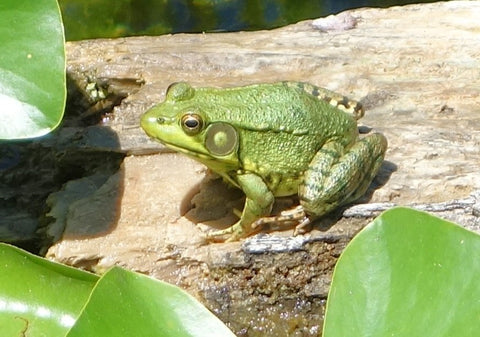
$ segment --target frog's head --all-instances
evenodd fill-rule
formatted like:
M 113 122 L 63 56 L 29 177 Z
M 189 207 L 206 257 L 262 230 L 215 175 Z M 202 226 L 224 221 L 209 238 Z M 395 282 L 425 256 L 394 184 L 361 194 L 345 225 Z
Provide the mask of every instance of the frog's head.
M 230 124 L 220 121 L 210 120 L 207 113 L 201 110 L 201 105 L 195 98 L 195 89 L 185 82 L 171 84 L 167 90 L 165 101 L 149 109 L 141 118 L 141 126 L 148 135 L 169 147 L 193 157 L 202 162 L 216 172 L 238 168 L 238 161 L 237 152 L 239 140 L 237 130 Z

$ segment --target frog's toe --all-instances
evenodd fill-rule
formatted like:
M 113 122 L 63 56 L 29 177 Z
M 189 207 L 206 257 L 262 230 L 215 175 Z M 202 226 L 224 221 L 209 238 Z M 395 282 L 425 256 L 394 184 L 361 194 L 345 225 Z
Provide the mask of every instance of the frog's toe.
M 311 230 L 311 226 L 312 222 L 310 218 L 306 217 L 303 217 L 305 218 L 301 221 L 299 223 L 295 228 L 293 234 L 294 236 L 304 234 L 309 231 Z
M 225 242 L 230 236 L 231 238 L 232 232 L 231 227 L 228 228 L 223 230 L 218 230 L 205 233 L 205 237 L 207 241 L 212 242 Z
M 246 237 L 244 236 L 238 236 L 234 234 L 231 235 L 223 242 L 227 243 L 239 241 L 240 239 Z
M 204 236 L 205 242 L 210 243 L 221 243 L 226 241 L 226 237 L 219 236 L 213 235 L 209 233 L 206 233 Z
M 221 230 L 214 231 L 206 233 L 206 239 L 213 242 L 232 242 L 237 241 L 248 236 L 254 232 L 252 231 L 245 231 L 243 227 L 237 224 L 235 224 L 225 229 Z
M 252 225 L 252 229 L 259 230 L 268 226 L 272 230 L 281 230 L 286 228 L 290 228 L 295 225 L 303 223 L 307 218 L 307 216 L 302 206 L 300 205 L 296 207 L 282 212 L 278 215 L 268 217 L 264 217 L 256 220 Z M 303 225 L 306 226 L 307 224 Z

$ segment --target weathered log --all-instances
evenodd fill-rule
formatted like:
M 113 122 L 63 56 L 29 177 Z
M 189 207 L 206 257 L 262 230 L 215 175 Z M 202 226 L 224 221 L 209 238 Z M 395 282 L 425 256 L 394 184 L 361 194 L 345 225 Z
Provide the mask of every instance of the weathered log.
M 363 130 L 373 129 L 385 134 L 390 142 L 386 160 L 368 195 L 359 204 L 380 203 L 381 209 L 395 205 L 426 204 L 429 211 L 441 210 L 443 216 L 478 231 L 478 200 L 473 193 L 480 188 L 478 169 L 480 161 L 480 37 L 478 30 L 479 2 L 454 1 L 382 9 L 358 9 L 324 21 L 308 21 L 269 31 L 208 34 L 190 34 L 72 42 L 67 45 L 68 71 L 71 85 L 86 95 L 75 101 L 81 115 L 114 109 L 109 121 L 88 131 L 95 134 L 95 128 L 109 132 L 110 143 L 101 145 L 92 140 L 89 146 L 128 154 L 119 172 L 98 189 L 67 209 L 64 237 L 49 249 L 48 256 L 58 261 L 98 272 L 116 264 L 180 285 L 201 300 L 240 336 L 316 336 L 321 332 L 322 314 L 333 267 L 345 244 L 378 213 L 357 213 L 358 206 L 342 210 L 318 222 L 311 232 L 293 238 L 291 230 L 256 235 L 240 242 L 205 244 L 202 232 L 234 222 L 232 207 L 241 207 L 240 193 L 205 175 L 205 167 L 180 155 L 170 153 L 147 138 L 138 125 L 139 116 L 149 107 L 163 99 L 167 87 L 171 82 L 188 81 L 197 86 L 230 86 L 282 80 L 295 80 L 313 83 L 362 101 L 368 113 L 361 121 Z M 108 97 L 95 104 L 99 93 Z

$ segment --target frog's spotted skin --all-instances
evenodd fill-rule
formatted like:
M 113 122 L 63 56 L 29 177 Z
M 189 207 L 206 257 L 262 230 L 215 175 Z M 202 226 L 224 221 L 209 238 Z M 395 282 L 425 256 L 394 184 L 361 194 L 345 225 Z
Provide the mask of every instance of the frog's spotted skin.
M 364 109 L 360 102 L 355 101 L 348 98 L 330 90 L 312 85 L 308 83 L 300 82 L 292 82 L 284 81 L 285 85 L 295 88 L 299 88 L 319 99 L 327 102 L 334 107 L 344 111 L 351 114 L 357 120 L 364 116 Z
M 230 241 L 244 237 L 258 230 L 263 224 L 273 222 L 296 223 L 300 232 L 310 221 L 360 197 L 366 190 L 381 166 L 387 145 L 385 137 L 380 134 L 371 134 L 359 140 L 356 120 L 364 115 L 360 104 L 330 91 L 306 83 L 284 82 L 223 89 L 209 88 L 193 88 L 187 82 L 174 83 L 168 88 L 165 101 L 153 107 L 142 116 L 141 126 L 149 136 L 201 162 L 239 188 L 246 194 L 245 206 L 238 222 L 225 230 L 209 233 L 207 237 L 216 239 L 227 236 Z M 270 214 L 275 197 L 298 194 L 301 205 L 276 217 L 264 218 Z

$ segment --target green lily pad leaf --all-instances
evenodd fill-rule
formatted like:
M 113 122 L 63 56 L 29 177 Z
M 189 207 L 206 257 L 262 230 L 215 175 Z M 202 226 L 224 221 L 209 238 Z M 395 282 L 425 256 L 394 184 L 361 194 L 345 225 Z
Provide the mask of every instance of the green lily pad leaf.
M 1 336 L 64 336 L 75 322 L 96 283 L 98 276 L 69 267 L 54 263 L 9 245 L 0 243 L 0 324 Z
M 49 336 L 53 337 L 98 336 L 106 337 L 111 336 L 219 336 L 226 337 L 235 335 L 223 323 L 192 297 L 179 288 L 146 276 L 114 267 L 101 277 L 47 260 L 6 244 L 0 243 L 0 318 L 1 336 Z
M 223 323 L 192 297 L 177 287 L 142 275 L 114 267 L 104 274 L 96 286 L 87 305 L 67 336 L 72 337 L 97 336 L 107 337 L 130 336 L 154 336 L 158 337 L 167 336 L 173 337 L 190 336 L 217 336 L 222 337 L 235 336 Z
M 43 135 L 55 128 L 61 122 L 65 105 L 66 89 L 66 73 L 63 26 L 58 5 L 56 0 L 0 0 L 0 42 L 2 53 L 0 60 L 0 104 L 2 108 L 0 112 L 0 139 L 19 139 L 35 137 Z
M 385 212 L 358 234 L 345 249 L 336 266 L 328 299 L 324 328 L 324 337 L 349 336 L 445 336 L 468 337 L 477 335 L 480 328 L 480 264 L 478 258 L 480 251 L 480 236 L 461 227 L 423 212 L 405 208 L 397 208 Z

